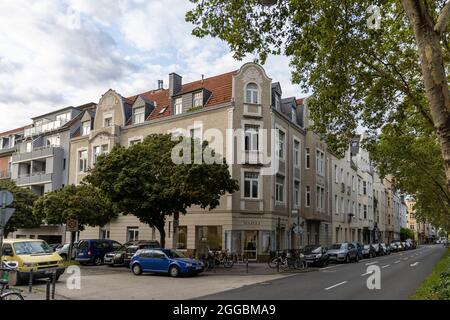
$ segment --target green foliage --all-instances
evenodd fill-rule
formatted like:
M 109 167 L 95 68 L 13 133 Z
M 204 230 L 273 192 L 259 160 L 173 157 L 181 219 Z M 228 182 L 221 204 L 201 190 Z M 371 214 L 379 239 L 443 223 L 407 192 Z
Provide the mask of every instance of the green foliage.
M 191 107 L 186 111 L 189 112 L 193 112 L 197 111 L 202 110 L 202 107 L 198 106 L 196 107 Z
M 188 207 L 198 205 L 202 208 L 213 209 L 219 205 L 220 196 L 228 192 L 232 193 L 238 190 L 238 183 L 231 178 L 226 164 L 210 164 L 175 164 L 172 160 L 172 151 L 179 144 L 181 140 L 172 141 L 171 135 L 152 134 L 148 136 L 143 142 L 127 148 L 120 146 L 115 146 L 108 155 L 99 157 L 94 168 L 86 178 L 86 181 L 103 190 L 124 214 L 134 214 L 141 222 L 157 228 L 161 236 L 161 245 L 164 246 L 165 233 L 164 228 L 166 216 L 180 213 L 185 214 Z M 215 155 L 213 151 L 209 149 L 206 142 L 202 144 L 198 141 L 191 140 L 191 151 L 197 148 Z M 186 155 L 193 160 L 193 155 Z
M 404 227 L 400 228 L 400 237 L 402 241 L 406 240 L 407 239 L 414 239 L 415 236 L 414 231 L 407 228 L 402 228 Z
M 88 184 L 82 184 L 77 186 L 73 185 L 68 185 L 61 189 L 50 192 L 46 194 L 35 202 L 33 210 L 34 214 L 42 216 L 48 224 L 65 224 L 68 219 L 78 219 L 79 229 L 83 231 L 86 226 L 95 227 L 104 225 L 114 218 L 118 216 L 118 210 L 100 190 Z
M 21 228 L 32 228 L 39 227 L 42 222 L 42 217 L 39 215 L 34 215 L 32 211 L 33 204 L 38 197 L 31 190 L 19 187 L 12 181 L 6 180 L 2 180 L 0 183 L 0 190 L 7 190 L 13 194 L 14 200 L 10 207 L 17 209 L 13 215 L 6 225 L 4 232 L 6 237 L 9 233 Z

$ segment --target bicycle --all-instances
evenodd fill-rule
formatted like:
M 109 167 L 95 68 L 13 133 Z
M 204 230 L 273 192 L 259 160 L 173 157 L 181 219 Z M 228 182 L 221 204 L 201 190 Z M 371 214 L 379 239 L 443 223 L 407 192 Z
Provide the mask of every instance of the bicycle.
M 280 251 L 275 254 L 274 252 L 271 252 L 271 256 L 269 259 L 268 264 L 270 268 L 280 268 L 286 270 L 290 268 L 297 269 L 303 269 L 307 268 L 307 264 L 301 252 L 294 250 L 287 251 Z
M 24 300 L 24 298 L 20 292 L 16 290 L 10 289 L 8 284 L 9 282 L 9 272 L 14 271 L 16 270 L 18 266 L 18 262 L 4 262 L 3 264 L 4 268 L 0 268 L 0 271 L 3 272 L 3 276 L 0 280 L 0 287 L 1 285 L 0 294 L 0 300 Z

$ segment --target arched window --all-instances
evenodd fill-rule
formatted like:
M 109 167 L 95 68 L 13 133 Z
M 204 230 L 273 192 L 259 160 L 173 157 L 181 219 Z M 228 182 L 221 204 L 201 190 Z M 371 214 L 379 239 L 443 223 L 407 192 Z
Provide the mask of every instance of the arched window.
M 249 83 L 246 88 L 246 102 L 249 103 L 257 104 L 258 102 L 258 86 L 254 83 Z

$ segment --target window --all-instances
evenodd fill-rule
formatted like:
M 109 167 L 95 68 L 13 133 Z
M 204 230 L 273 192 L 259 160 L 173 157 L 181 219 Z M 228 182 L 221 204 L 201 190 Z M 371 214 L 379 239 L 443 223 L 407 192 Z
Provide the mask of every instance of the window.
M 27 142 L 26 145 L 26 152 L 31 152 L 33 148 L 33 146 L 32 142 Z
M 324 188 L 322 187 L 317 186 L 316 199 L 316 207 L 318 211 L 322 211 L 324 208 L 324 198 L 325 200 L 324 193 Z
M 133 111 L 133 124 L 139 124 L 144 122 L 145 120 L 145 107 L 138 107 L 140 108 L 135 108 Z
M 351 208 L 350 205 L 350 200 L 347 200 L 347 202 L 346 213 L 350 213 Z
M 297 123 L 296 110 L 293 106 L 291 109 L 291 118 L 292 122 Z
M 100 239 L 109 239 L 110 237 L 110 231 L 106 229 L 101 229 L 100 232 Z
M 300 183 L 299 181 L 295 181 L 294 184 L 294 205 L 295 207 L 299 207 L 300 205 Z
M 127 242 L 132 241 L 140 240 L 139 239 L 139 228 L 137 227 L 127 227 Z
M 361 179 L 358 178 L 358 192 L 360 196 L 362 191 L 361 184 Z
M 94 157 L 93 160 L 94 165 L 97 161 L 98 156 L 105 154 L 107 154 L 109 151 L 109 146 L 107 145 L 103 145 L 101 146 L 95 146 L 93 149 L 93 155 Z
M 351 179 L 352 183 L 352 190 L 355 191 L 355 178 L 356 177 L 352 176 L 352 181 Z
M 365 205 L 363 206 L 364 212 L 364 219 L 367 219 L 367 205 Z
M 203 94 L 202 92 L 198 92 L 193 95 L 193 106 L 194 108 L 198 107 L 202 107 L 203 105 Z
M 344 214 L 345 214 L 345 202 L 343 197 L 341 197 L 341 213 Z
M 363 195 L 367 195 L 367 182 L 365 181 L 363 181 Z
M 335 213 L 338 214 L 339 214 L 339 202 L 338 197 L 339 196 L 335 195 Z
M 298 140 L 294 140 L 294 153 L 293 158 L 294 156 L 294 166 L 296 167 L 300 167 L 300 142 Z
M 346 183 L 349 188 L 350 186 L 350 179 L 349 172 L 347 172 L 346 179 Z
M 107 117 L 109 118 L 105 118 L 104 121 L 104 127 L 108 127 L 112 126 L 112 117 Z
M 177 249 L 187 249 L 187 226 L 179 226 L 178 229 L 177 239 L 176 246 Z
M 277 149 L 278 156 L 280 159 L 284 159 L 284 153 L 285 137 L 285 133 L 279 129 L 278 130 L 278 134 Z
M 181 114 L 182 112 L 182 98 L 178 98 L 176 99 L 175 100 L 174 105 L 175 115 Z
M 255 172 L 245 172 L 244 175 L 244 197 L 247 198 L 251 198 L 255 199 L 259 198 L 259 173 Z
M 310 186 L 306 186 L 305 196 L 306 202 L 306 207 L 310 207 L 311 203 L 311 193 Z
M 334 166 L 335 176 L 335 183 L 338 183 L 339 181 L 338 169 L 337 165 Z
M 259 126 L 257 125 L 245 125 L 245 151 L 258 151 L 259 149 Z
M 87 171 L 87 165 L 88 155 L 87 150 L 81 150 L 83 151 L 79 151 L 78 155 L 79 163 L 79 172 L 82 173 Z
M 202 135 L 201 128 L 197 127 L 198 128 L 191 128 L 190 131 L 190 137 L 194 139 L 197 139 L 202 140 Z
M 85 136 L 90 134 L 91 125 L 91 121 L 86 121 L 82 123 L 82 128 L 81 132 L 82 136 Z
M 305 168 L 308 169 L 310 168 L 310 150 L 311 149 L 307 148 L 305 150 Z
M 56 116 L 56 121 L 62 121 L 60 122 L 65 123 L 69 121 L 70 121 L 71 117 L 71 112 L 66 112 L 68 113 L 61 114 Z
M 321 150 L 316 150 L 316 169 L 318 174 L 323 176 L 325 172 L 324 159 L 324 152 L 320 151 Z
M 358 215 L 361 220 L 362 218 L 362 207 L 360 203 L 358 205 Z
M 277 175 L 276 178 L 276 189 L 275 198 L 276 202 L 280 202 L 280 203 L 284 202 L 284 182 L 285 178 L 283 176 L 279 175 Z
M 59 147 L 60 145 L 60 136 L 58 135 L 54 135 L 52 136 L 46 137 L 46 146 L 49 147 Z
M 246 88 L 246 103 L 258 104 L 258 86 L 254 83 L 249 83 Z

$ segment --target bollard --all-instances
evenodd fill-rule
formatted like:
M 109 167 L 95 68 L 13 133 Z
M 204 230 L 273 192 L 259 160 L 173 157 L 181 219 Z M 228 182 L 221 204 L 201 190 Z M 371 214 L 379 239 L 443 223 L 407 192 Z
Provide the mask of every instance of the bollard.
M 46 300 L 50 300 L 50 279 L 47 279 L 46 282 Z
M 56 279 L 56 270 L 53 271 L 52 282 L 52 290 L 51 297 L 53 301 L 55 299 L 55 295 Z
M 31 267 L 29 277 L 29 293 L 32 293 L 32 289 L 33 277 L 33 270 Z

